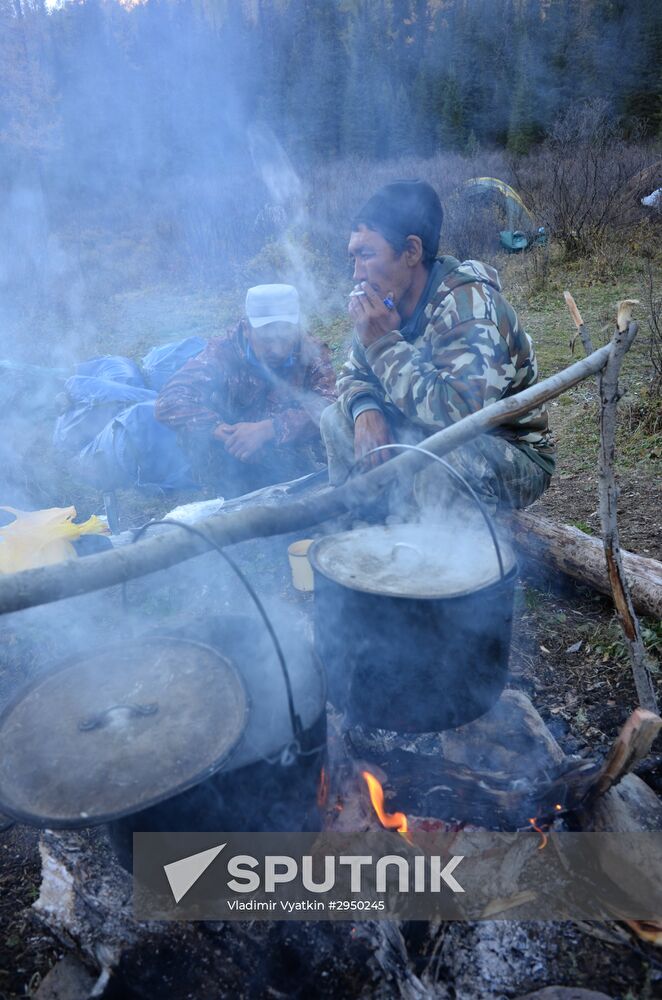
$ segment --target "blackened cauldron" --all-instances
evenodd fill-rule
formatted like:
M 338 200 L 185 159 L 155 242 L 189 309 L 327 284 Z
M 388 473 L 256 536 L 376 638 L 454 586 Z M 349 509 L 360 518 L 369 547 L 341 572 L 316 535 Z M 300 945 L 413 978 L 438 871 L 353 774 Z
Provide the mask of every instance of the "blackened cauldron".
M 326 748 L 325 681 L 314 652 L 291 622 L 276 627 L 287 666 L 291 701 L 274 646 L 261 621 L 244 615 L 194 622 L 188 629 L 150 634 L 136 640 L 76 656 L 43 675 L 19 694 L 0 716 L 0 806 L 10 816 L 29 825 L 59 829 L 106 824 L 121 864 L 131 867 L 132 833 L 138 831 L 184 831 L 307 830 L 319 826 L 317 796 Z
M 404 732 L 442 731 L 468 722 L 487 712 L 498 699 L 506 683 L 511 634 L 516 567 L 511 549 L 500 543 L 500 561 L 488 534 L 469 531 L 460 533 L 429 525 L 370 526 L 317 540 L 308 552 L 315 575 L 315 645 L 327 672 L 330 700 L 339 708 L 346 711 L 352 723 Z

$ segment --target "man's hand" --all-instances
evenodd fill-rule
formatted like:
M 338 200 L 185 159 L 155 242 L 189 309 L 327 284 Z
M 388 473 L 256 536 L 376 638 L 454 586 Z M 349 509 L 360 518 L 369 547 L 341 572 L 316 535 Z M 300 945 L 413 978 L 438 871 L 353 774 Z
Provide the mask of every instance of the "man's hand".
M 370 451 L 375 448 L 393 441 L 386 419 L 380 410 L 370 409 L 364 411 L 356 418 L 354 427 L 355 456 L 358 461 Z M 360 470 L 365 471 L 375 467 L 393 457 L 391 452 L 384 451 L 372 455 L 361 463 Z
M 241 461 L 250 461 L 263 446 L 274 438 L 275 433 L 272 420 L 268 419 L 260 422 L 242 422 L 235 424 L 218 424 L 213 433 L 213 437 L 223 444 L 229 454 Z
M 401 319 L 396 308 L 388 308 L 383 299 L 365 280 L 356 287 L 349 300 L 349 314 L 361 342 L 366 348 L 386 333 L 400 328 Z M 392 299 L 392 293 L 388 294 L 387 299 Z

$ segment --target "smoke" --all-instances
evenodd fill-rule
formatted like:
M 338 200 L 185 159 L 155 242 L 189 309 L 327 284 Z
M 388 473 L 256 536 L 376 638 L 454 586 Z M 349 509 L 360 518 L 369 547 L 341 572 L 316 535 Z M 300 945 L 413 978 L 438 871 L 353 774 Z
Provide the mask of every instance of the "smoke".
M 246 286 L 263 281 L 289 280 L 298 287 L 308 317 L 341 315 L 345 291 L 338 274 L 353 208 L 375 187 L 398 176 L 427 175 L 443 194 L 476 167 L 463 156 L 476 148 L 529 142 L 573 92 L 582 97 L 590 79 L 609 80 L 611 106 L 623 105 L 618 79 L 641 82 L 644 72 L 613 73 L 619 33 L 628 27 L 640 36 L 651 11 L 626 13 L 602 28 L 596 17 L 580 60 L 551 76 L 547 71 L 573 32 L 572 3 L 546 6 L 562 25 L 536 20 L 530 37 L 518 30 L 521 53 L 511 48 L 510 22 L 487 0 L 471 4 L 282 2 L 216 4 L 165 0 L 69 3 L 56 0 L 43 9 L 37 4 L 0 5 L 0 151 L 0 349 L 4 358 L 67 370 L 90 355 L 115 352 L 137 357 L 154 344 L 195 334 L 211 337 L 238 317 Z M 69 502 L 77 487 L 60 478 L 47 449 L 59 378 L 42 381 L 5 402 L 13 427 L 2 444 L 2 499 L 37 506 Z M 126 610 L 115 594 L 16 616 L 22 629 L 51 637 L 34 661 L 47 668 L 59 656 L 126 630 Z M 191 615 L 178 587 L 214 615 L 232 609 L 232 584 L 206 559 L 132 591 L 136 627 Z M 460 558 L 474 565 L 485 544 L 470 539 Z M 250 549 L 257 578 L 269 557 Z M 339 622 L 343 644 L 357 621 Z M 83 501 L 98 511 L 102 498 L 86 494 Z M 317 405 L 317 397 L 300 396 L 302 406 Z M 11 677 L 20 680 L 21 653 Z
M 303 185 L 284 149 L 271 129 L 264 125 L 252 124 L 248 130 L 248 143 L 255 171 L 262 180 L 271 198 L 256 221 L 271 222 L 277 236 L 276 242 L 282 250 L 285 260 L 285 274 L 289 281 L 298 288 L 303 304 L 303 320 L 318 305 L 320 296 L 317 281 L 307 260 L 307 250 L 305 244 L 306 233 L 310 231 L 310 221 L 304 197 Z

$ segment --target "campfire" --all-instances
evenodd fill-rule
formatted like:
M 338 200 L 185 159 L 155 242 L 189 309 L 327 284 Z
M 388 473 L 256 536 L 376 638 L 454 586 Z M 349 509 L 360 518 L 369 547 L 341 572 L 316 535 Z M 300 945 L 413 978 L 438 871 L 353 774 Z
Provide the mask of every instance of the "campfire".
M 493 709 L 478 720 L 444 734 L 399 734 L 383 731 L 367 733 L 365 729 L 344 731 L 337 716 L 330 728 L 326 829 L 342 830 L 383 828 L 401 833 L 491 830 L 513 831 L 530 830 L 539 836 L 541 849 L 545 847 L 549 830 L 602 831 L 619 828 L 617 814 L 629 810 L 631 824 L 647 829 L 646 808 L 661 809 L 653 792 L 640 780 L 629 773 L 646 754 L 662 726 L 658 716 L 637 708 L 621 731 L 605 761 L 565 756 L 528 698 L 519 691 L 508 689 Z M 491 771 L 472 768 L 463 762 L 471 757 L 481 761 L 488 743 L 500 767 Z M 366 764 L 365 752 L 370 750 L 371 762 Z M 356 757 L 357 746 L 365 756 Z
M 493 709 L 480 719 L 432 738 L 427 734 L 365 733 L 344 729 L 342 717 L 331 713 L 327 762 L 318 774 L 317 803 L 323 814 L 323 829 L 333 832 L 392 831 L 404 839 L 403 849 L 420 850 L 428 834 L 473 835 L 489 829 L 514 830 L 513 815 L 523 818 L 519 828 L 531 830 L 532 840 L 526 858 L 546 848 L 548 831 L 566 828 L 597 831 L 624 828 L 660 821 L 662 810 L 653 792 L 629 772 L 661 727 L 658 717 L 639 709 L 631 716 L 605 762 L 566 758 L 526 696 L 508 688 Z M 43 880 L 36 910 L 52 929 L 77 942 L 84 956 L 98 962 L 101 935 L 105 968 L 120 969 L 119 976 L 154 990 L 154 971 L 141 955 L 175 946 L 170 930 L 135 923 L 130 913 L 130 877 L 110 858 L 104 839 L 89 833 L 48 832 L 42 840 Z M 550 924 L 550 933 L 525 941 L 512 930 L 520 925 L 490 921 L 490 916 L 516 916 L 518 907 L 531 903 L 531 894 L 516 890 L 484 911 L 484 924 L 459 923 L 443 931 L 425 924 L 432 956 L 447 938 L 447 968 L 476 968 L 468 991 L 479 987 L 482 976 L 490 975 L 502 992 L 526 980 L 525 972 L 528 961 L 544 961 L 552 970 L 557 962 L 559 943 L 569 931 L 566 925 Z M 300 925 L 292 934 L 308 956 L 305 982 L 327 973 L 324 956 L 332 953 L 336 978 L 350 996 L 366 963 L 376 962 L 382 976 L 399 983 L 412 975 L 403 956 L 404 942 L 396 924 L 373 922 L 350 926 Z M 277 956 L 282 953 L 277 925 L 258 924 L 248 937 L 222 925 L 204 932 L 191 925 L 177 933 L 193 955 L 212 954 L 203 974 L 231 987 L 234 964 L 258 966 L 264 949 Z M 660 942 L 659 925 L 624 919 L 641 940 Z M 475 954 L 481 940 L 490 954 L 499 954 L 503 968 L 498 973 L 484 969 Z M 493 773 L 469 767 L 468 758 L 480 761 L 487 740 L 492 746 Z M 381 755 L 380 763 L 355 756 L 360 734 L 362 748 Z M 191 963 L 183 963 L 181 975 L 193 975 Z M 537 796 L 541 808 L 530 812 L 530 804 Z M 511 855 L 508 878 L 514 872 Z M 167 993 L 168 983 L 158 981 Z
M 404 732 L 370 727 L 331 710 L 325 740 L 323 732 L 314 732 L 310 747 L 317 752 L 303 757 L 299 767 L 286 767 L 277 751 L 290 748 L 292 728 L 287 712 L 283 712 L 283 735 L 258 774 L 254 806 L 281 815 L 289 789 L 298 803 L 311 801 L 318 809 L 322 832 L 390 831 L 402 838 L 402 851 L 422 851 L 429 835 L 477 836 L 488 831 L 530 830 L 529 853 L 551 856 L 554 849 L 545 850 L 549 830 L 607 830 L 617 828 L 623 815 L 642 826 L 661 806 L 652 792 L 628 772 L 646 754 L 661 724 L 654 714 L 639 709 L 625 726 L 606 761 L 566 756 L 526 695 L 507 687 L 488 712 L 468 722 L 437 732 Z M 129 876 L 109 854 L 107 839 L 88 832 L 48 832 L 42 837 L 43 877 L 36 913 L 64 940 L 73 942 L 86 961 L 109 970 L 139 984 L 146 983 L 146 995 L 168 994 L 169 985 L 161 980 L 155 985 L 145 955 L 164 948 L 182 949 L 182 941 L 168 928 L 136 924 L 130 911 L 131 885 Z M 378 963 L 380 975 L 398 983 L 409 975 L 406 945 L 394 946 L 393 937 L 405 933 L 395 925 L 380 922 L 351 929 L 296 930 L 312 981 L 325 972 L 324 955 L 332 954 L 334 976 L 346 971 L 343 989 L 352 996 L 368 962 Z M 237 924 L 232 931 L 186 931 L 186 945 L 193 955 L 214 954 L 206 971 L 232 988 L 232 964 L 220 967 L 230 954 L 239 967 L 259 965 L 261 951 L 281 955 L 279 930 L 263 926 L 246 936 Z M 486 926 L 476 930 L 465 921 L 454 931 L 443 930 L 458 956 L 448 962 L 474 961 L 472 941 L 489 940 L 488 951 L 500 951 L 507 966 L 500 992 L 520 981 L 521 945 L 500 933 L 487 925 L 488 918 L 508 909 L 513 917 L 532 900 L 526 893 L 512 892 L 482 914 Z M 245 777 L 257 764 L 247 757 L 245 767 L 218 773 L 217 790 L 240 808 L 247 809 Z M 654 924 L 630 922 L 630 927 L 648 941 L 660 932 Z M 254 698 L 263 690 L 263 658 L 253 659 L 255 673 Z M 309 672 L 302 664 L 300 679 L 292 664 L 295 698 Z M 303 724 L 317 730 L 315 699 L 304 717 Z M 431 923 L 427 928 L 429 951 L 442 946 L 431 939 L 442 932 Z M 142 715 L 134 721 L 140 726 L 154 725 L 155 715 Z M 209 829 L 221 830 L 223 803 L 218 799 L 220 811 Z M 528 955 L 539 956 L 542 945 L 530 941 Z M 558 927 L 549 937 L 549 948 L 558 947 Z M 274 701 L 262 698 L 258 704 L 270 711 Z M 253 812 L 243 828 L 256 830 Z M 192 972 L 188 964 L 176 973 L 185 978 Z M 257 933 L 259 955 L 250 951 Z M 274 773 L 282 771 L 282 782 L 274 783 Z M 333 935 L 325 953 L 324 935 Z M 300 781 L 301 795 L 294 788 L 294 778 Z M 541 961 L 553 962 L 551 950 Z M 255 729 L 256 740 L 265 727 Z M 282 821 L 291 822 L 292 811 Z

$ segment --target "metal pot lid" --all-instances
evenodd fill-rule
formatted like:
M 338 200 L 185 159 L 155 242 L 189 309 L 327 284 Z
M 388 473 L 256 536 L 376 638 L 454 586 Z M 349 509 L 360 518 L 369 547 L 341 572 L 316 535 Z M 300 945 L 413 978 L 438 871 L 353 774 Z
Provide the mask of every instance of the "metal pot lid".
M 345 587 L 370 594 L 417 599 L 439 599 L 463 596 L 497 583 L 501 577 L 495 546 L 484 524 L 474 525 L 468 530 L 451 530 L 441 525 L 401 525 L 371 526 L 318 539 L 310 548 L 309 557 L 314 568 L 325 577 Z M 515 566 L 515 557 L 512 548 L 500 541 L 504 575 L 508 575 Z
M 238 743 L 247 723 L 248 699 L 240 676 L 232 664 L 213 648 L 185 639 L 161 637 L 109 648 L 67 661 L 32 684 L 0 715 L 0 808 L 21 820 L 36 826 L 57 828 L 96 825 L 137 811 L 193 786 L 219 769 Z

